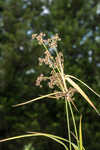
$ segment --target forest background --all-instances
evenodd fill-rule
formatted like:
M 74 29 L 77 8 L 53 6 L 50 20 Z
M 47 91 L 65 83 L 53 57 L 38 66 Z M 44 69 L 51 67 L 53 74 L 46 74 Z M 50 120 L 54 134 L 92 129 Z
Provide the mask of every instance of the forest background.
M 34 131 L 45 132 L 55 134 L 62 137 L 66 137 L 67 130 L 66 127 L 66 121 L 64 113 L 65 110 L 63 101 L 58 101 L 47 99 L 27 105 L 21 107 L 13 108 L 12 105 L 20 103 L 50 92 L 50 91 L 45 84 L 45 88 L 40 88 L 35 86 L 35 81 L 38 75 L 44 72 L 48 73 L 48 69 L 44 67 L 38 67 L 38 59 L 42 54 L 42 48 L 37 43 L 33 41 L 31 37 L 33 33 L 38 33 L 43 32 L 50 36 L 55 35 L 53 34 L 58 33 L 61 39 L 59 43 L 59 50 L 63 52 L 65 61 L 64 63 L 65 67 L 65 73 L 73 75 L 84 81 L 92 88 L 97 92 L 100 93 L 100 4 L 98 0 L 29 0 L 0 0 L 0 139 L 26 133 L 28 131 Z M 79 114 L 83 113 L 83 120 L 82 118 L 83 128 L 83 133 L 84 145 L 87 150 L 100 150 L 100 118 L 92 108 L 90 108 L 81 96 L 76 95 L 75 102 L 76 103 L 80 113 L 76 113 L 76 118 L 79 122 Z M 42 137 L 38 137 L 34 138 L 30 138 L 0 143 L 0 150 L 45 150 L 64 149 L 60 145 Z M 85 88 L 81 86 L 85 91 L 95 105 L 100 111 L 100 99 L 93 94 Z

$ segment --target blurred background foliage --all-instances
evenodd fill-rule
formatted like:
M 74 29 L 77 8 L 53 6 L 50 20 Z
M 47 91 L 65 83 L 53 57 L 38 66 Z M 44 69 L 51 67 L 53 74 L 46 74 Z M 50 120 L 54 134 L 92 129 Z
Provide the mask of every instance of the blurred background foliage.
M 46 99 L 24 106 L 16 108 L 13 108 L 12 105 L 26 101 L 47 93 L 50 93 L 50 91 L 46 85 L 43 89 L 35 86 L 35 81 L 37 76 L 41 73 L 45 71 L 44 67 L 39 68 L 38 63 L 38 59 L 42 54 L 42 47 L 38 46 L 36 42 L 32 41 L 31 37 L 32 33 L 36 33 L 45 32 L 49 36 L 53 34 L 58 33 L 62 40 L 59 45 L 59 50 L 64 53 L 65 61 L 65 74 L 71 74 L 86 82 L 89 85 L 96 91 L 100 94 L 100 2 L 97 0 L 38 0 L 0 0 L 0 139 L 26 133 L 28 131 L 37 131 L 46 132 L 58 135 L 67 138 L 67 133 L 65 116 L 64 112 L 65 110 L 63 101 L 58 101 L 50 99 Z M 83 115 L 83 132 L 84 144 L 87 150 L 100 150 L 100 118 L 92 108 L 90 108 L 88 104 L 84 102 L 84 99 L 80 96 L 76 95 L 76 103 L 80 113 L 75 112 L 77 121 L 79 121 L 79 116 L 81 112 Z M 62 147 L 51 140 L 43 138 L 35 137 L 37 138 L 30 138 L 2 143 L 0 143 L 0 150 L 37 150 L 51 150 L 57 149 L 62 150 Z M 82 87 L 89 96 L 99 110 L 100 112 L 100 106 L 99 99 L 92 93 L 82 86 Z M 47 74 L 47 68 L 46 71 Z

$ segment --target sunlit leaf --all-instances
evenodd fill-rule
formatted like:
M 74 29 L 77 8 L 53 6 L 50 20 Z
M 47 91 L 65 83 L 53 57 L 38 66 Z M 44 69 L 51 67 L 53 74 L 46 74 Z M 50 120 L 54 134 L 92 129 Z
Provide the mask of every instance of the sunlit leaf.
M 74 79 L 80 82 L 93 92 L 95 94 L 99 97 L 100 97 L 100 94 L 99 94 L 96 92 L 85 83 L 79 79 L 71 75 L 67 75 L 64 77 L 69 77 Z
M 95 110 L 100 116 L 100 113 L 99 112 L 91 101 L 81 88 L 69 77 L 66 77 L 66 80 L 79 92 L 85 99 Z
M 31 103 L 32 102 L 43 99 L 44 98 L 49 97 L 56 94 L 61 93 L 59 92 L 54 92 L 56 93 L 52 93 L 38 97 L 34 99 L 27 101 L 26 102 L 14 105 L 12 106 L 15 107 L 20 106 Z

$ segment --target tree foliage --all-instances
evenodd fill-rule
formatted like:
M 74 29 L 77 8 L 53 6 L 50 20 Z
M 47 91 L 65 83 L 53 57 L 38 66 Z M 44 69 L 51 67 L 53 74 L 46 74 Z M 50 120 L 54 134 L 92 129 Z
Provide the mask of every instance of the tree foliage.
M 40 89 L 35 86 L 35 80 L 37 75 L 41 72 L 48 71 L 44 68 L 40 69 L 38 65 L 38 57 L 42 55 L 42 51 L 40 47 L 35 43 L 31 40 L 32 33 L 41 32 L 46 32 L 50 36 L 55 33 L 58 33 L 62 40 L 59 46 L 59 50 L 63 51 L 65 58 L 65 74 L 71 74 L 83 80 L 95 90 L 99 93 L 100 85 L 100 49 L 100 15 L 97 11 L 99 3 L 95 0 L 88 1 L 84 0 L 83 1 L 77 0 L 21 0 L 17 1 L 11 0 L 1 0 L 0 3 L 0 71 L 0 132 L 1 138 L 9 137 L 10 136 L 31 130 L 40 131 L 47 131 L 51 133 L 56 133 L 57 135 L 64 136 L 66 135 L 67 130 L 65 126 L 64 114 L 64 110 L 63 103 L 59 101 L 57 102 L 48 100 L 44 100 L 39 103 L 36 103 L 29 105 L 17 108 L 13 108 L 12 105 L 19 103 L 23 101 L 28 100 L 43 94 L 49 92 L 48 88 Z M 86 147 L 86 149 L 91 150 L 99 150 L 100 145 L 99 143 L 100 135 L 99 118 L 95 112 L 91 109 L 89 109 L 86 103 L 79 102 L 83 98 L 76 95 L 76 102 L 80 111 L 80 112 L 84 112 L 83 119 L 84 117 L 84 130 L 83 134 Z M 50 141 L 39 138 L 37 139 L 29 139 L 20 141 L 5 143 L 0 144 L 0 148 L 6 150 L 17 149 L 22 150 L 25 144 L 33 142 L 34 147 L 40 150 L 47 149 L 58 149 L 56 148 L 63 149 Z M 99 109 L 99 102 L 97 98 L 85 89 L 87 93 L 93 101 Z M 79 119 L 78 114 L 76 114 L 77 119 Z

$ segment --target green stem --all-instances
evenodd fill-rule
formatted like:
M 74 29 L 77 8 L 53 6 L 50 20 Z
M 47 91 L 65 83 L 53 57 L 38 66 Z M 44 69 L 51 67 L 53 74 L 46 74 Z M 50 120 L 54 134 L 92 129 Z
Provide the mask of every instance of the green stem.
M 70 109 L 72 117 L 74 128 L 76 138 L 78 147 L 79 147 L 78 135 L 76 125 L 74 114 L 72 108 L 70 101 L 68 104 L 69 104 Z
M 69 117 L 68 106 L 68 102 L 65 98 L 66 110 L 66 114 L 67 120 L 68 132 L 68 137 L 70 142 L 69 145 L 70 150 L 72 150 L 71 145 L 71 135 L 70 128 Z

